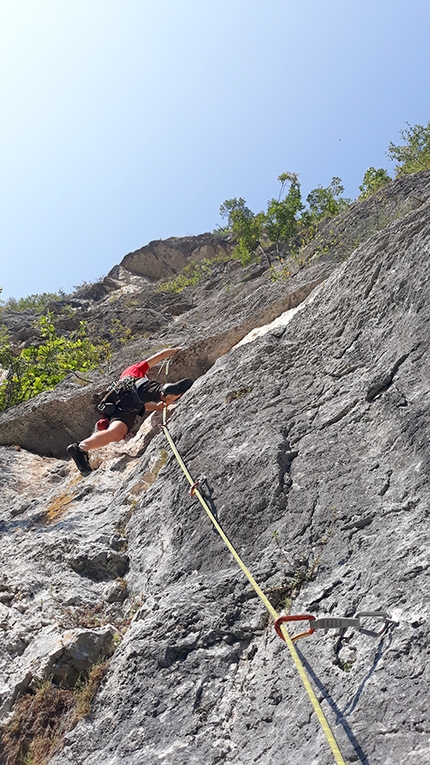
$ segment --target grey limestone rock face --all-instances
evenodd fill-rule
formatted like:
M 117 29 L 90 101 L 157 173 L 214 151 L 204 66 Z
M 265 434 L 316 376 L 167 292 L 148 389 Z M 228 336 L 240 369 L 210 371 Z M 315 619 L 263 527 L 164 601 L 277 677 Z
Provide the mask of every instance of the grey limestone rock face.
M 98 546 L 79 552 L 69 560 L 69 564 L 74 571 L 81 575 L 97 581 L 109 580 L 123 577 L 127 572 L 129 568 L 129 561 L 128 556 L 114 550 L 106 549 L 102 546 Z
M 241 328 L 234 345 L 234 310 L 211 329 L 194 307 L 182 332 L 196 333 L 200 319 L 203 336 L 180 362 L 197 365 L 206 343 L 209 362 L 169 419 L 169 430 L 193 478 L 206 475 L 202 488 L 221 527 L 277 611 L 326 617 L 351 617 L 359 612 L 382 611 L 390 613 L 390 627 L 379 637 L 380 619 L 363 618 L 363 630 L 318 631 L 295 645 L 346 761 L 363 765 L 426 765 L 430 757 L 428 708 L 429 486 L 429 295 L 430 203 L 424 202 L 371 237 L 346 260 L 315 280 L 302 300 L 282 302 L 279 284 L 258 303 L 257 294 L 248 292 L 261 319 L 254 327 L 298 306 L 257 336 L 245 337 L 252 328 L 252 310 L 241 312 Z M 66 619 L 100 607 L 107 633 L 128 621 L 90 715 L 67 734 L 64 749 L 52 758 L 51 765 L 231 764 L 236 765 L 327 765 L 335 761 L 287 648 L 276 634 L 266 610 L 198 503 L 154 418 L 133 441 L 108 447 L 91 477 L 82 480 L 68 463 L 3 446 L 1 454 L 6 474 L 0 545 L 5 574 L 0 581 L 0 646 L 7 688 L 16 687 L 25 654 L 37 650 L 45 630 L 65 631 Z M 303 624 L 290 623 L 291 634 L 302 630 Z

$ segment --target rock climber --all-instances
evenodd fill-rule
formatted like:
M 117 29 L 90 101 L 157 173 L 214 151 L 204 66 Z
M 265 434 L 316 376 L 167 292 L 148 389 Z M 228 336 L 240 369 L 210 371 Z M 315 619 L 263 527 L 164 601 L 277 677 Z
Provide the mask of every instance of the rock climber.
M 89 460 L 89 451 L 103 447 L 110 443 L 121 441 L 131 430 L 137 416 L 142 416 L 144 412 L 162 411 L 164 406 L 168 406 L 181 397 L 194 384 L 191 379 L 186 378 L 174 383 L 161 384 L 148 378 L 146 374 L 150 368 L 181 350 L 183 348 L 166 348 L 152 356 L 128 367 L 122 372 L 120 379 L 133 378 L 133 387 L 125 392 L 109 417 L 104 416 L 97 424 L 97 430 L 91 435 L 79 443 L 70 444 L 67 448 L 67 452 L 75 462 L 80 472 L 84 475 L 88 475 L 92 470 Z

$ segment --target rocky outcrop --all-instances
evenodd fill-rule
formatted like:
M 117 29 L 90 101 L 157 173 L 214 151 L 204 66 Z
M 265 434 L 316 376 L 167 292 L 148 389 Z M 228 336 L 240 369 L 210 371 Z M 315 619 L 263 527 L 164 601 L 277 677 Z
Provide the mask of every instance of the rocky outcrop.
M 224 255 L 229 255 L 234 247 L 230 237 L 224 236 L 218 236 L 208 233 L 203 235 L 177 238 L 173 237 L 166 240 L 153 241 L 144 247 L 125 256 L 120 265 L 133 274 L 137 274 L 153 280 L 172 277 L 192 261 L 200 262 L 204 259 L 212 259 Z
M 212 291 L 200 285 L 192 298 L 197 304 L 179 316 L 159 343 L 180 341 L 188 347 L 176 371 L 191 368 L 197 379 L 173 413 L 168 427 L 193 477 L 207 476 L 203 487 L 221 526 L 276 608 L 321 616 L 352 616 L 358 612 L 387 611 L 391 627 L 380 637 L 373 619 L 364 622 L 362 631 L 319 631 L 296 646 L 346 761 L 377 765 L 425 765 L 429 759 L 427 702 L 429 633 L 428 618 L 429 393 L 429 294 L 430 202 L 426 202 L 371 236 L 342 263 L 317 262 L 297 274 L 296 281 L 261 282 L 256 268 L 215 274 Z M 96 615 L 106 630 L 118 630 L 123 636 L 89 716 L 66 736 L 64 749 L 53 757 L 50 764 L 112 765 L 216 763 L 282 765 L 288 762 L 327 765 L 334 760 L 285 645 L 276 635 L 264 608 L 198 504 L 153 417 L 128 444 L 114 444 L 98 455 L 98 470 L 83 480 L 69 463 L 3 445 L 3 503 L 0 547 L 5 573 L 0 588 L 2 702 L 6 710 L 19 682 L 24 654 L 36 651 L 47 628 L 94 630 L 87 620 Z M 261 333 L 248 337 L 254 311 Z

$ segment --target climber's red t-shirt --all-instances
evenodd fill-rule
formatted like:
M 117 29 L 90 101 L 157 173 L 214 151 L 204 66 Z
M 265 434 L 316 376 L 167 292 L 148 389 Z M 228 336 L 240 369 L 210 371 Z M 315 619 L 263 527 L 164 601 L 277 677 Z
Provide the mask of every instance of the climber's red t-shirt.
M 146 360 L 137 363 L 130 366 L 124 370 L 120 376 L 122 378 L 129 376 L 139 378 L 144 378 L 147 372 L 150 368 Z

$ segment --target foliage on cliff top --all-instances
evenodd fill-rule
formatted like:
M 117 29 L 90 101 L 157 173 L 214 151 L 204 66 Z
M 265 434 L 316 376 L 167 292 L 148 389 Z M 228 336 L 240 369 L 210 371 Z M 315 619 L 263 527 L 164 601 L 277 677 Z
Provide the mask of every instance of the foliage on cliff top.
M 251 261 L 251 254 L 259 246 L 267 246 L 276 245 L 277 252 L 283 249 L 298 249 L 314 236 L 316 224 L 325 218 L 336 216 L 352 202 L 342 196 L 344 190 L 340 178 L 334 176 L 328 187 L 319 186 L 311 191 L 306 198 L 307 208 L 302 200 L 301 189 L 297 173 L 285 172 L 278 176 L 281 187 L 277 198 L 269 200 L 267 210 L 254 215 L 243 198 L 226 200 L 220 207 L 220 216 L 227 219 L 227 225 L 224 230 L 232 233 L 237 244 L 232 257 L 239 257 L 244 266 Z
M 360 201 L 366 199 L 378 191 L 391 181 L 391 178 L 385 169 L 381 168 L 377 169 L 371 167 L 365 172 L 362 183 L 359 187 L 360 193 L 358 200 Z
M 48 292 L 31 294 L 31 295 L 17 299 L 12 297 L 5 301 L 0 300 L 0 305 L 7 310 L 19 313 L 30 310 L 40 314 L 45 311 L 50 303 L 68 298 L 66 294 L 61 288 L 57 293 Z
M 221 231 L 232 233 L 237 243 L 236 254 L 244 263 L 258 246 L 276 244 L 276 250 L 296 250 L 308 242 L 315 236 L 318 223 L 325 218 L 336 216 L 351 204 L 351 200 L 343 197 L 344 188 L 340 178 L 334 176 L 330 184 L 326 187 L 319 185 L 306 196 L 306 206 L 302 200 L 300 184 L 296 173 L 287 172 L 277 176 L 282 186 L 277 198 L 269 200 L 267 210 L 255 214 L 251 211 L 243 197 L 225 200 L 220 209 L 220 216 L 227 219 L 227 225 Z M 430 169 L 430 122 L 425 126 L 419 125 L 409 126 L 400 132 L 405 144 L 398 146 L 391 142 L 387 154 L 390 159 L 397 162 L 396 174 L 400 175 Z M 370 167 L 365 173 L 360 188 L 359 201 L 366 199 L 392 180 L 386 169 Z
M 221 255 L 213 258 L 205 258 L 200 262 L 192 261 L 183 268 L 178 275 L 170 279 L 164 279 L 160 281 L 157 287 L 157 292 L 181 293 L 186 287 L 193 286 L 199 283 L 202 278 L 209 275 L 213 266 L 219 263 L 225 262 L 230 259 L 229 256 Z
M 390 142 L 387 154 L 390 160 L 397 162 L 396 169 L 396 175 L 402 175 L 430 169 L 430 120 L 426 126 L 419 125 L 411 126 L 408 122 L 406 129 L 400 131 L 404 144 L 397 146 L 392 142 Z

